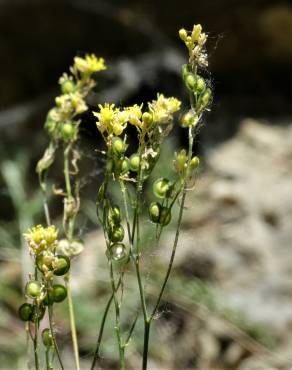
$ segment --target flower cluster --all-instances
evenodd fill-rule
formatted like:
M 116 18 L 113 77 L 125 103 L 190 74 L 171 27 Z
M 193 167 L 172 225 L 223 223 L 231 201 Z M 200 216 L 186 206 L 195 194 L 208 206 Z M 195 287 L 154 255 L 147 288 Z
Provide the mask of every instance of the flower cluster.
M 75 57 L 73 66 L 70 68 L 71 74 L 69 75 L 65 73 L 59 80 L 62 94 L 55 99 L 55 107 L 50 110 L 47 116 L 45 127 L 54 140 L 60 139 L 66 142 L 74 141 L 77 139 L 79 122 L 80 122 L 77 117 L 88 109 L 85 98 L 95 85 L 94 81 L 91 77 L 93 73 L 107 69 L 103 58 L 98 58 L 92 54 L 91 55 L 87 55 L 83 58 L 79 57 Z
M 123 109 L 117 107 L 113 104 L 109 104 L 99 105 L 99 112 L 93 112 L 94 116 L 98 118 L 97 125 L 98 129 L 104 137 L 120 136 L 126 128 L 128 123 L 133 125 L 140 131 L 147 132 L 154 124 L 159 125 L 168 123 L 172 121 L 174 113 L 180 109 L 181 102 L 177 99 L 172 97 L 167 98 L 162 94 L 158 94 L 157 99 L 148 104 L 148 111 L 143 113 L 142 109 L 143 105 L 135 105 L 127 107 Z
M 29 247 L 32 254 L 37 255 L 46 250 L 49 251 L 53 251 L 56 247 L 57 243 L 58 231 L 54 226 L 43 227 L 42 225 L 38 225 L 31 228 L 24 234 L 25 239 L 27 242 Z
M 207 34 L 202 32 L 202 26 L 200 24 L 194 25 L 193 30 L 189 32 L 182 28 L 179 32 L 180 37 L 184 42 L 189 51 L 190 63 L 196 62 L 199 66 L 203 67 L 207 67 L 208 63 L 207 54 L 205 50 L 205 44 L 207 40 Z

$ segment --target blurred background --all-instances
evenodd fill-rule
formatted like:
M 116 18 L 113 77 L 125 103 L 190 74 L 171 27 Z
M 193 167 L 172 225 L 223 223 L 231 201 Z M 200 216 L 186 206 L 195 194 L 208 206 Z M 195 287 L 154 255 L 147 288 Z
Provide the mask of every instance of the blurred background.
M 292 5 L 290 1 L 256 0 L 153 1 L 83 0 L 1 0 L 0 8 L 0 244 L 0 370 L 27 369 L 27 363 L 24 326 L 17 316 L 17 309 L 23 300 L 22 287 L 28 268 L 22 233 L 28 226 L 43 222 L 42 198 L 34 168 L 49 141 L 42 127 L 47 113 L 58 93 L 58 78 L 72 63 L 74 55 L 92 52 L 105 58 L 109 68 L 98 75 L 98 84 L 89 102 L 93 109 L 98 103 L 109 102 L 125 105 L 154 99 L 157 92 L 175 96 L 184 101 L 183 110 L 188 108 L 187 97 L 181 81 L 180 68 L 187 58 L 186 51 L 176 34 L 179 28 L 191 29 L 194 23 L 201 23 L 209 35 L 208 49 L 214 90 L 214 103 L 196 143 L 196 150 L 203 160 L 195 191 L 189 197 L 187 210 L 185 214 L 175 269 L 160 309 L 161 314 L 153 329 L 149 369 L 156 370 L 198 369 L 203 370 L 228 370 L 292 369 L 292 227 L 292 88 Z M 96 221 L 95 200 L 102 162 L 95 150 L 101 144 L 92 116 L 84 115 L 81 127 L 80 149 L 84 157 L 81 174 L 82 186 L 82 207 L 77 234 L 85 240 L 85 252 L 73 262 L 73 287 L 83 370 L 89 368 L 99 325 L 109 290 L 102 235 Z M 57 337 L 68 369 L 73 369 L 66 302 L 56 309 Z M 159 250 L 148 252 L 148 259 L 156 256 L 149 284 L 154 295 L 164 272 L 170 249 L 171 233 L 165 237 Z M 108 324 L 102 349 L 101 369 L 117 369 L 114 332 Z M 128 369 L 139 369 L 142 340 L 142 324 L 139 320 L 128 353 Z M 123 320 L 129 323 L 139 303 L 135 282 L 130 281 Z M 184 131 L 177 127 L 168 141 L 164 155 L 167 160 L 175 149 L 185 143 Z M 62 202 L 59 198 L 50 200 L 55 222 L 61 224 Z M 50 177 L 51 185 L 63 186 L 58 162 Z M 146 258 L 146 274 L 151 270 Z

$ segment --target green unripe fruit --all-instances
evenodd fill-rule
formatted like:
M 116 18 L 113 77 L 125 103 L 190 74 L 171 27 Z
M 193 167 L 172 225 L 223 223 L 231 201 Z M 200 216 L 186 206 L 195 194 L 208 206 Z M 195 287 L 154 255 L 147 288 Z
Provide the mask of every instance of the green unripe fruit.
M 61 302 L 66 299 L 67 295 L 67 290 L 64 285 L 59 284 L 55 284 L 54 286 L 53 284 L 53 288 L 54 302 L 58 302 L 57 303 Z
M 47 292 L 46 296 L 43 302 L 45 306 L 49 306 L 54 304 L 54 295 L 53 290 L 49 289 Z
M 58 254 L 57 259 L 54 264 L 54 275 L 59 276 L 65 275 L 69 270 L 70 268 L 70 260 L 67 256 L 59 255 Z
M 125 173 L 129 172 L 130 168 L 129 160 L 126 158 L 124 158 L 121 163 L 121 174 L 127 174 Z
M 186 151 L 187 150 L 183 149 L 178 153 L 177 152 L 174 162 L 174 166 L 176 171 L 179 172 L 183 172 L 186 167 L 186 163 L 188 158 L 187 155 Z
M 43 259 L 43 255 L 37 255 L 36 260 L 36 264 L 39 271 L 43 272 L 43 264 L 44 266 Z
M 135 154 L 132 154 L 129 160 L 130 164 L 130 169 L 135 172 L 137 172 L 139 169 L 140 162 L 140 158 L 138 154 L 137 153 L 133 153 Z
M 52 335 L 50 329 L 47 328 L 42 331 L 42 341 L 45 347 L 52 347 L 53 345 L 53 340 Z
M 113 222 L 115 224 L 119 224 L 121 221 L 121 214 L 120 207 L 116 205 L 114 205 L 109 211 L 109 222 Z
M 211 89 L 208 88 L 204 93 L 201 98 L 201 103 L 203 107 L 206 107 L 209 103 L 211 99 L 212 94 Z
M 196 86 L 197 82 L 196 78 L 195 77 L 192 73 L 188 73 L 185 78 L 184 80 L 187 88 L 192 91 L 193 91 Z
M 19 316 L 22 321 L 30 321 L 31 318 L 33 313 L 33 307 L 32 305 L 28 303 L 23 303 L 19 308 L 18 312 Z
M 61 85 L 61 90 L 63 94 L 68 94 L 74 92 L 76 87 L 75 83 L 71 80 L 68 80 L 64 81 Z
M 190 166 L 191 170 L 195 170 L 199 165 L 200 161 L 198 157 L 196 156 L 192 158 L 190 164 Z
M 115 243 L 110 246 L 108 256 L 109 258 L 116 262 L 122 261 L 123 259 L 127 257 L 127 251 L 125 245 L 122 243 Z
M 127 148 L 127 145 L 125 143 L 121 138 L 117 137 L 113 137 L 112 142 L 112 149 L 114 154 L 120 157 L 121 156 L 124 154 Z
M 34 299 L 38 297 L 40 295 L 41 291 L 41 284 L 37 281 L 29 281 L 26 285 L 25 290 L 25 294 L 29 297 Z
M 152 222 L 156 223 L 160 222 L 159 221 L 161 210 L 161 205 L 157 202 L 152 202 L 149 207 L 149 217 Z
M 159 178 L 161 179 L 156 180 L 153 185 L 153 193 L 159 198 L 165 198 L 169 197 L 172 189 L 172 185 L 170 181 L 168 179 L 164 178 Z
M 110 233 L 109 237 L 111 241 L 115 243 L 116 242 L 121 242 L 124 238 L 124 233 L 125 235 L 124 229 L 121 225 L 116 227 L 115 227 Z
M 196 82 L 196 87 L 195 92 L 199 94 L 200 94 L 205 91 L 206 87 L 206 85 L 205 81 L 202 77 L 198 76 Z
M 45 127 L 49 134 L 50 132 L 50 134 L 54 133 L 55 129 L 56 129 L 57 123 L 53 120 L 49 118 L 48 118 L 45 123 Z
M 198 120 L 198 116 L 191 110 L 189 111 L 183 115 L 180 121 L 182 127 L 186 128 L 191 126 L 195 126 L 197 124 Z
M 30 321 L 32 321 L 33 322 L 42 320 L 45 314 L 45 312 L 46 308 L 42 305 L 43 306 L 33 306 L 32 317 L 31 315 Z
M 75 127 L 70 123 L 63 123 L 61 129 L 61 134 L 64 141 L 69 141 L 73 139 L 75 137 L 76 131 Z
M 148 112 L 144 112 L 142 116 L 142 120 L 145 124 L 146 122 L 146 125 L 150 125 L 153 121 L 153 117 L 152 114 L 151 114 Z
M 167 226 L 171 220 L 171 211 L 166 207 L 162 207 L 161 210 L 159 220 L 159 224 L 163 226 Z

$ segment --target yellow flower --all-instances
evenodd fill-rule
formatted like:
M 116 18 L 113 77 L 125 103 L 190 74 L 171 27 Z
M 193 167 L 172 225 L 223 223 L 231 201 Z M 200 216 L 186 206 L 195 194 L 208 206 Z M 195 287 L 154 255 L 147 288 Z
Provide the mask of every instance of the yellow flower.
M 173 114 L 180 109 L 181 102 L 177 99 L 173 97 L 169 98 L 165 98 L 163 94 L 158 94 L 157 98 L 158 99 L 151 102 L 153 103 L 149 103 L 149 111 L 152 112 L 153 117 L 153 121 L 159 124 L 167 123 L 173 119 Z
M 128 107 L 124 110 L 128 113 L 128 120 L 131 124 L 141 128 L 142 124 L 141 120 L 142 114 L 142 108 L 143 104 L 139 105 L 135 104 L 135 105 Z
M 42 225 L 38 225 L 36 226 L 27 230 L 27 232 L 23 234 L 25 239 L 27 242 L 32 253 L 37 254 L 38 254 L 45 250 L 49 250 L 55 248 L 58 235 L 58 230 L 54 227 L 56 226 L 50 226 L 46 228 L 45 229 Z
M 93 115 L 99 119 L 96 123 L 97 127 L 101 133 L 108 131 L 109 126 L 110 127 L 115 115 L 116 107 L 115 109 L 115 104 L 111 104 L 111 105 L 106 103 L 104 106 L 100 104 L 98 106 L 100 110 L 99 112 L 93 112 Z
M 207 55 L 205 51 L 205 44 L 207 40 L 207 35 L 202 32 L 202 26 L 199 24 L 193 26 L 193 30 L 189 33 L 184 29 L 180 29 L 179 34 L 180 38 L 184 41 L 185 44 L 188 49 L 191 63 L 195 62 L 199 64 L 200 66 L 204 67 L 208 66 Z
M 79 72 L 87 74 L 91 74 L 95 72 L 101 71 L 106 69 L 106 67 L 105 62 L 103 58 L 98 58 L 93 54 L 89 55 L 88 53 L 85 57 L 86 58 L 76 57 L 74 59 L 74 66 Z

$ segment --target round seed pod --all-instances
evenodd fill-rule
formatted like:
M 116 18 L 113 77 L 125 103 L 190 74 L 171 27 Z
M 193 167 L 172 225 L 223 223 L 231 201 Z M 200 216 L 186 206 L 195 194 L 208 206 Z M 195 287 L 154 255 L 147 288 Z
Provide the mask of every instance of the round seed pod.
M 56 263 L 55 261 L 54 275 L 59 276 L 65 275 L 69 270 L 70 268 L 70 259 L 66 256 L 58 255 L 57 258 Z
M 190 166 L 191 170 L 195 170 L 199 165 L 200 161 L 198 157 L 196 156 L 192 158 L 190 164 Z
M 168 179 L 164 178 L 159 178 L 161 179 L 156 180 L 153 185 L 153 193 L 159 198 L 166 198 L 170 196 L 172 188 L 172 184 Z
M 206 83 L 204 79 L 203 77 L 202 79 L 202 77 L 198 75 L 196 81 L 195 88 L 195 92 L 199 94 L 203 93 L 205 91 L 206 87 Z
M 68 94 L 74 92 L 76 87 L 75 83 L 71 80 L 65 80 L 61 85 L 61 90 L 63 94 Z
M 142 120 L 146 125 L 150 125 L 153 121 L 153 116 L 152 114 L 148 112 L 144 112 L 142 116 Z
M 118 205 L 113 205 L 109 211 L 109 222 L 112 222 L 117 225 L 118 224 L 121 222 L 121 214 L 120 207 Z
M 114 261 L 117 262 L 121 261 L 127 257 L 127 250 L 124 244 L 122 243 L 115 243 L 111 245 L 108 252 L 108 257 Z
M 53 288 L 54 302 L 58 303 L 61 302 L 66 299 L 67 295 L 67 290 L 64 285 L 59 284 L 55 284 L 54 286 L 53 284 Z
M 127 148 L 127 146 L 123 140 L 121 138 L 117 137 L 113 137 L 112 142 L 112 147 L 113 153 L 119 157 L 123 155 L 125 152 Z
M 49 306 L 54 304 L 54 294 L 52 290 L 50 288 L 47 292 L 46 297 L 45 297 L 43 302 L 45 306 Z
M 52 347 L 53 345 L 53 340 L 52 335 L 50 329 L 46 328 L 42 331 L 42 341 L 45 347 Z
M 161 211 L 161 207 L 160 203 L 156 202 L 152 202 L 149 207 L 149 217 L 152 222 L 157 223 L 159 222 L 160 215 Z
M 130 169 L 135 172 L 137 172 L 139 169 L 140 162 L 140 158 L 138 154 L 137 153 L 133 153 L 135 154 L 132 154 L 129 160 L 130 165 Z
M 69 141 L 73 139 L 75 137 L 76 133 L 76 128 L 72 125 L 74 124 L 68 123 L 63 123 L 61 127 L 61 135 L 63 140 L 65 141 Z
M 43 255 L 39 254 L 41 255 L 37 255 L 36 258 L 36 265 L 39 271 L 42 272 L 43 272 L 43 264 L 44 266 L 43 259 Z
M 33 298 L 33 299 L 38 297 L 40 295 L 41 291 L 41 284 L 37 281 L 29 281 L 26 285 L 25 289 L 25 293 L 28 297 Z
M 28 303 L 23 303 L 19 308 L 18 312 L 19 316 L 22 321 L 30 321 L 31 318 L 33 313 L 33 307 L 32 305 Z
M 110 231 L 109 236 L 110 240 L 115 243 L 117 242 L 121 242 L 124 238 L 124 234 L 125 234 L 123 226 L 120 225 L 115 227 Z
M 128 158 L 124 158 L 121 163 L 121 174 L 127 174 L 125 173 L 129 172 L 130 168 L 130 166 Z
M 184 80 L 187 88 L 192 91 L 194 90 L 197 84 L 197 81 L 194 75 L 195 74 L 189 73 L 185 76 Z
M 30 321 L 32 321 L 33 322 L 42 320 L 45 314 L 45 310 L 46 310 L 45 306 L 41 305 L 42 306 L 33 306 L 32 317 L 31 315 Z
M 212 95 L 211 89 L 209 88 L 208 87 L 202 96 L 201 99 L 201 103 L 203 107 L 206 107 L 209 103 L 211 99 Z
M 159 220 L 159 224 L 163 226 L 167 226 L 170 223 L 171 219 L 171 210 L 166 207 L 162 207 L 161 210 Z

